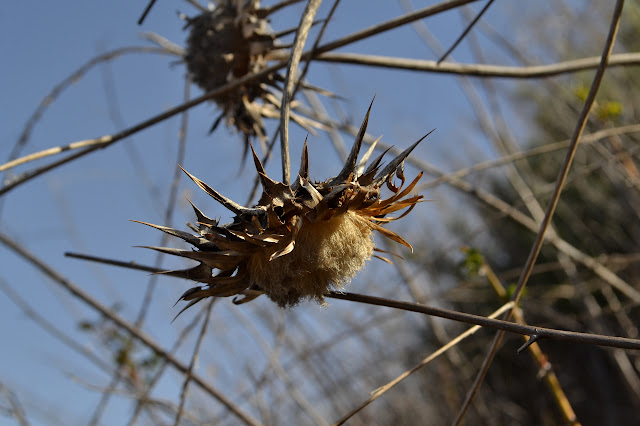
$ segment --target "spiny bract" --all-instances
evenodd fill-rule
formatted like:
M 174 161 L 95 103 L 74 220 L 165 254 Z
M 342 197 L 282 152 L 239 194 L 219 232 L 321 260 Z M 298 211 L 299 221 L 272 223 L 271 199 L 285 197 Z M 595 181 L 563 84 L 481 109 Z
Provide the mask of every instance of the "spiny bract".
M 339 289 L 357 273 L 371 257 L 375 249 L 371 234 L 374 230 L 391 239 L 410 248 L 410 244 L 393 232 L 380 225 L 404 217 L 423 197 L 419 195 L 409 195 L 421 177 L 422 172 L 404 189 L 403 161 L 424 137 L 415 143 L 382 168 L 380 164 L 386 151 L 376 159 L 364 170 L 368 155 L 358 164 L 357 160 L 369 118 L 370 106 L 344 167 L 337 176 L 323 182 L 309 181 L 309 162 L 306 141 L 303 149 L 300 170 L 294 183 L 290 186 L 270 179 L 254 151 L 254 162 L 263 187 L 263 192 L 258 204 L 250 208 L 244 207 L 226 198 L 197 178 L 185 171 L 198 186 L 236 215 L 231 223 L 220 225 L 193 206 L 197 219 L 197 226 L 188 224 L 197 235 L 162 226 L 146 224 L 182 239 L 194 246 L 197 250 L 184 250 L 160 247 L 148 247 L 158 251 L 192 259 L 201 263 L 197 266 L 186 270 L 165 272 L 171 275 L 187 278 L 207 285 L 192 288 L 181 296 L 181 300 L 191 301 L 183 310 L 208 297 L 223 297 L 244 294 L 244 298 L 233 302 L 244 303 L 264 293 L 281 307 L 290 307 L 305 299 L 313 299 L 324 304 L 323 295 L 333 289 Z M 385 184 L 393 194 L 387 199 L 381 198 L 381 188 Z M 404 214 L 395 218 L 385 216 L 406 208 Z M 394 175 L 402 181 L 398 187 L 392 184 Z

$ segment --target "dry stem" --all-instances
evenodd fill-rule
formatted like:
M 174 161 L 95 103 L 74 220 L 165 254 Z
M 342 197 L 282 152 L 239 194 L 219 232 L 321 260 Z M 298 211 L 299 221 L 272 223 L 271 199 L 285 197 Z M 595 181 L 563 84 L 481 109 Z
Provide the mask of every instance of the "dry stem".
M 594 334 L 567 331 L 515 324 L 511 322 L 502 320 L 492 320 L 485 317 L 420 304 L 346 292 L 330 292 L 324 296 L 327 297 L 373 305 L 389 307 L 402 310 L 436 316 L 452 320 L 514 333 L 531 336 L 536 336 L 540 339 L 546 338 L 569 341 L 576 343 L 590 344 L 627 349 L 640 350 L 640 340 L 627 338 L 606 336 Z M 65 253 L 66 256 L 132 269 L 141 270 L 154 273 L 163 272 L 162 269 L 142 265 L 138 265 L 133 262 L 126 262 L 75 253 Z M 253 294 L 254 290 L 246 290 L 246 294 Z M 166 275 L 172 275 L 169 271 Z
M 598 69 L 595 74 L 590 90 L 572 136 L 570 145 L 559 173 L 552 196 L 537 234 L 536 238 L 517 284 L 512 300 L 518 304 L 541 248 L 545 238 L 545 234 L 549 226 L 574 157 L 577 150 L 579 140 L 587 120 L 606 69 L 618 28 L 625 0 L 617 0 L 607 38 Z M 494 340 L 472 387 L 467 394 L 465 401 L 453 423 L 457 426 L 461 422 L 476 394 L 493 360 L 505 332 L 499 331 Z M 503 317 L 507 320 L 511 318 L 512 310 Z

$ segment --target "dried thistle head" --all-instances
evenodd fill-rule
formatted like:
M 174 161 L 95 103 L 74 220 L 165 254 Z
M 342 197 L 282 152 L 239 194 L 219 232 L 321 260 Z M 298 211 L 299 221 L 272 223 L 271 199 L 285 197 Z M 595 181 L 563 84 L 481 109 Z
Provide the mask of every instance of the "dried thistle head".
M 242 303 L 257 297 L 255 290 L 264 293 L 281 307 L 290 307 L 305 299 L 313 299 L 324 304 L 323 295 L 333 289 L 339 289 L 360 271 L 374 253 L 373 230 L 411 249 L 410 243 L 381 225 L 404 216 L 422 199 L 421 195 L 409 195 L 421 177 L 422 172 L 404 189 L 403 161 L 424 137 L 404 151 L 383 168 L 381 164 L 384 153 L 364 168 L 368 155 L 358 164 L 357 160 L 368 122 L 370 107 L 342 171 L 335 177 L 322 182 L 314 182 L 309 179 L 309 163 L 307 147 L 305 142 L 299 174 L 291 186 L 269 178 L 254 151 L 254 162 L 263 187 L 263 192 L 258 204 L 250 208 L 244 207 L 224 197 L 199 179 L 185 171 L 196 184 L 216 200 L 235 213 L 233 222 L 223 225 L 207 217 L 193 205 L 197 220 L 197 226 L 189 225 L 196 235 L 157 225 L 148 225 L 180 238 L 194 246 L 197 250 L 185 250 L 157 247 L 148 247 L 158 251 L 199 261 L 199 266 L 185 270 L 166 272 L 172 275 L 194 280 L 206 284 L 190 289 L 181 296 L 181 300 L 191 301 L 185 309 L 207 297 L 223 297 L 245 294 L 245 298 L 236 303 Z M 385 199 L 381 196 L 382 186 L 387 186 L 393 195 Z M 403 209 L 407 210 L 399 217 L 386 216 Z M 396 187 L 393 182 L 395 175 L 402 183 Z
M 260 8 L 260 0 L 221 0 L 213 10 L 191 18 L 186 18 L 188 22 L 186 27 L 189 31 L 184 59 L 191 78 L 199 87 L 208 92 L 219 88 L 248 74 L 262 71 L 267 68 L 270 53 L 283 47 L 277 44 L 277 38 L 293 30 L 275 34 L 270 27 L 266 16 L 283 6 L 277 5 L 267 9 Z M 214 99 L 222 112 L 211 128 L 212 132 L 224 117 L 227 126 L 234 127 L 244 134 L 247 148 L 250 138 L 257 136 L 262 143 L 266 137 L 263 117 L 278 117 L 280 104 L 278 83 L 284 79 L 276 73 L 247 83 Z

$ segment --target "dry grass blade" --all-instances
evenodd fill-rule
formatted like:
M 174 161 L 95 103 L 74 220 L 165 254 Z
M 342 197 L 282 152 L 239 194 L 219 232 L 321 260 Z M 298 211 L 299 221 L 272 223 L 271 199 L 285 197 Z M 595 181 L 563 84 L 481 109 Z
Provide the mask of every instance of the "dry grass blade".
M 208 11 L 208 9 L 202 5 L 196 0 L 185 0 L 185 1 L 193 6 L 201 12 L 203 13 Z
M 390 390 L 402 381 L 425 366 L 438 357 L 468 337 L 476 333 L 482 327 L 478 326 L 473 326 L 453 339 L 425 358 L 418 364 L 412 368 L 406 371 L 391 381 L 373 391 L 368 399 L 335 422 L 332 426 L 336 426 L 344 424 L 344 423 L 385 393 Z M 495 318 L 510 309 L 514 307 L 513 302 L 508 302 L 486 318 Z
M 125 32 L 128 47 L 145 44 L 168 56 L 141 54 L 90 65 L 78 90 L 46 83 L 22 120 L 17 103 L 6 128 L 9 145 L 0 166 L 0 206 L 8 232 L 0 232 L 0 250 L 8 256 L 4 279 L 14 284 L 35 275 L 60 303 L 47 305 L 47 319 L 42 318 L 42 292 L 33 286 L 0 288 L 9 316 L 28 314 L 54 337 L 51 362 L 35 366 L 40 370 L 67 366 L 65 378 L 79 381 L 78 398 L 31 388 L 15 368 L 0 385 L 0 410 L 12 417 L 12 403 L 1 388 L 7 383 L 34 421 L 50 411 L 53 422 L 102 424 L 129 412 L 123 424 L 340 424 L 449 423 L 537 425 L 551 422 L 579 426 L 578 420 L 634 424 L 640 393 L 640 253 L 633 240 L 640 234 L 640 124 L 634 124 L 640 103 L 634 78 L 640 62 L 635 23 L 640 4 L 625 3 L 614 51 L 603 65 L 603 49 L 615 2 L 509 6 L 490 0 L 436 0 L 413 7 L 411 0 L 377 3 L 375 13 L 351 3 L 315 0 L 180 0 L 178 16 L 159 2 L 145 25 L 156 27 L 140 41 Z M 51 21 L 97 22 L 82 38 L 64 41 L 78 66 L 90 64 L 85 45 L 119 20 L 133 29 L 141 11 L 106 8 L 103 20 L 99 10 L 53 9 L 55 21 L 40 15 L 46 34 L 61 36 Z M 8 90 L 27 102 L 43 83 L 16 72 L 6 82 Z M 610 67 L 579 135 L 575 124 L 594 92 L 594 74 Z M 61 62 L 49 69 L 43 55 L 14 55 L 25 69 L 45 69 L 53 78 Z M 5 353 L 10 365 L 21 366 L 29 342 L 14 341 Z M 385 98 L 369 122 L 360 126 L 364 104 L 375 93 Z M 437 126 L 435 139 L 403 158 L 419 135 Z M 194 145 L 185 150 L 186 114 L 193 107 Z M 89 256 L 124 243 L 121 261 Z M 141 274 L 60 258 L 66 249 L 66 256 L 145 272 Z M 197 86 L 199 98 L 180 100 L 182 84 Z M 87 398 L 85 388 L 95 393 L 82 414 L 73 403 Z M 20 2 L 12 2 L 12 16 L 26 16 Z M 178 191 L 199 204 L 199 208 L 177 200 Z M 140 218 L 158 234 L 127 221 Z M 51 36 L 41 46 L 53 51 L 58 45 Z M 562 158 L 579 147 L 570 167 Z M 301 290 L 302 274 L 314 288 Z M 423 59 L 404 53 L 424 49 Z M 320 136 L 303 144 L 305 132 Z M 178 392 L 162 397 L 170 383 Z M 194 174 L 185 180 L 180 164 Z M 13 147 L 22 131 L 26 142 Z M 453 62 L 458 51 L 466 63 Z M 227 205 L 227 214 L 212 211 Z M 390 222 L 403 218 L 401 229 Z M 134 249 L 142 244 L 156 251 Z
M 150 399 L 150 395 L 153 389 L 165 373 L 166 369 L 169 365 L 169 363 L 163 360 L 162 365 L 148 383 L 145 389 L 139 394 L 137 396 L 136 406 L 132 415 L 127 425 L 130 426 L 137 424 L 137 419 L 142 410 Z M 191 322 L 183 328 L 169 352 L 173 354 L 179 349 L 191 332 L 194 329 L 204 313 L 201 311 L 196 314 Z
M 247 317 L 245 312 L 233 309 L 232 313 L 244 327 L 261 349 L 264 357 L 270 359 L 266 367 L 265 365 L 265 372 L 273 373 L 287 388 L 286 395 L 294 401 L 300 410 L 306 414 L 312 421 L 314 425 L 319 426 L 329 425 L 328 423 L 322 416 L 317 407 L 305 397 L 299 386 L 290 375 L 286 368 L 282 366 L 278 358 L 278 348 L 273 348 L 271 344 L 267 342 L 253 322 Z M 278 341 L 285 337 L 285 326 L 283 325 L 278 333 Z
M 17 177 L 0 188 L 0 195 L 6 193 L 20 185 L 45 173 L 100 149 L 105 148 L 138 132 L 152 126 L 202 103 L 208 100 L 224 94 L 248 82 L 258 78 L 264 77 L 284 67 L 286 63 L 279 63 L 260 72 L 249 74 L 246 76 L 235 80 L 219 88 L 155 116 L 138 124 L 111 135 L 106 135 L 98 138 L 86 140 L 81 142 L 86 144 L 86 148 L 76 153 L 47 165 L 25 173 Z
M 451 64 L 447 63 L 439 65 L 434 61 L 430 61 L 348 53 L 325 53 L 318 56 L 314 56 L 314 60 L 343 63 L 347 63 L 441 73 L 447 73 L 481 77 L 524 78 L 542 78 L 591 69 L 598 67 L 600 57 L 596 57 L 573 60 L 555 64 L 523 67 L 513 67 L 478 64 Z M 0 172 L 8 170 L 22 164 L 71 150 L 106 144 L 113 142 L 116 135 L 106 135 L 102 137 L 84 140 L 40 151 L 0 165 Z M 45 107 L 49 105 L 53 99 L 61 89 L 57 86 L 45 99 L 37 111 L 32 115 L 12 154 L 14 156 L 18 148 L 23 146 L 27 139 L 33 126 L 41 116 Z M 610 56 L 609 67 L 622 66 L 634 66 L 640 64 L 640 53 L 623 53 Z M 123 48 L 100 56 L 99 62 L 110 59 L 116 54 L 133 53 L 140 51 L 154 52 L 168 54 L 166 49 L 146 47 Z M 61 83 L 60 87 L 66 86 L 77 78 L 78 71 Z M 92 60 L 90 66 L 96 65 Z
M 99 145 L 107 144 L 113 141 L 113 137 L 110 135 L 106 135 L 101 137 L 97 138 L 73 142 L 69 144 L 61 146 L 49 148 L 44 150 L 27 155 L 0 165 L 0 172 L 6 171 L 18 166 L 24 164 L 64 152 Z
M 332 19 L 337 8 L 340 3 L 340 0 L 335 0 L 327 16 L 324 20 L 314 43 L 305 62 L 304 67 L 298 79 L 292 94 L 292 100 L 300 88 L 300 87 L 309 88 L 307 92 L 311 93 L 316 92 L 325 96 L 332 97 L 338 96 L 331 92 L 318 87 L 311 86 L 305 83 L 305 79 L 315 52 L 328 26 Z
M 151 276 L 148 281 L 144 295 L 135 322 L 136 328 L 141 328 L 146 318 L 155 289 L 157 276 Z M 171 223 L 178 190 L 178 183 L 181 175 L 179 167 L 175 169 L 173 178 L 164 216 L 165 223 Z M 114 373 L 111 383 L 109 387 L 110 391 L 104 392 L 102 397 L 94 412 L 91 424 L 98 423 L 110 398 L 121 379 L 120 375 Z M 178 144 L 177 159 L 178 163 L 182 162 L 184 158 L 186 146 L 186 128 L 188 120 L 188 111 L 184 111 L 181 116 L 181 125 Z M 188 101 L 190 97 L 190 78 L 185 78 L 184 102 Z M 155 262 L 155 266 L 160 266 L 163 258 L 163 253 L 158 253 Z M 163 235 L 159 244 L 162 245 L 166 242 L 167 235 Z

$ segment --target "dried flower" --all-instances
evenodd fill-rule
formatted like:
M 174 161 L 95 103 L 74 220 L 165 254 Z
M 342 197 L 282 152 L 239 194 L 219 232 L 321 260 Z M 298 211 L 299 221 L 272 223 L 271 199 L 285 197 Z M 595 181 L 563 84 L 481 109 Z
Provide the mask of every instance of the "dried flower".
M 305 299 L 313 299 L 324 304 L 323 295 L 333 289 L 339 289 L 358 273 L 375 250 L 371 231 L 377 231 L 386 237 L 411 248 L 409 243 L 381 225 L 404 216 L 423 198 L 419 195 L 409 195 L 421 177 L 422 172 L 404 189 L 403 161 L 424 137 L 404 151 L 382 169 L 381 162 L 386 151 L 363 170 L 371 149 L 358 164 L 357 160 L 368 122 L 370 106 L 342 171 L 335 177 L 323 182 L 312 182 L 309 178 L 309 163 L 306 142 L 304 146 L 299 174 L 291 186 L 269 179 L 254 150 L 253 159 L 263 187 L 263 192 L 258 204 L 250 208 L 244 207 L 226 198 L 197 178 L 185 171 L 198 186 L 236 215 L 231 223 L 222 226 L 193 206 L 197 219 L 197 226 L 188 224 L 197 235 L 162 226 L 146 224 L 191 243 L 197 251 L 158 247 L 148 247 L 158 251 L 192 259 L 201 263 L 196 267 L 167 273 L 205 283 L 203 287 L 194 287 L 183 294 L 180 299 L 192 302 L 185 309 L 207 297 L 223 297 L 245 294 L 245 298 L 235 303 L 242 303 L 257 297 L 255 290 L 262 292 L 282 307 L 290 307 Z M 393 194 L 388 198 L 381 198 L 381 188 L 385 184 Z M 407 208 L 401 216 L 393 218 L 387 215 Z M 402 183 L 396 187 L 393 182 L 395 175 Z
M 277 5 L 267 9 L 261 9 L 259 0 L 222 0 L 213 10 L 191 18 L 187 18 L 189 33 L 184 60 L 191 78 L 199 87 L 208 92 L 219 88 L 250 73 L 260 72 L 267 68 L 270 53 L 283 47 L 277 44 L 277 38 L 296 30 L 294 29 L 277 34 L 272 31 L 266 18 L 271 13 L 286 4 Z M 252 81 L 213 99 L 222 111 L 210 130 L 214 130 L 224 117 L 228 126 L 234 127 L 245 135 L 245 146 L 248 150 L 249 138 L 257 136 L 262 144 L 266 138 L 263 118 L 272 118 L 280 116 L 281 93 L 279 85 L 284 79 L 279 74 L 274 73 Z M 291 117 L 306 128 L 317 125 L 309 120 L 295 114 Z

